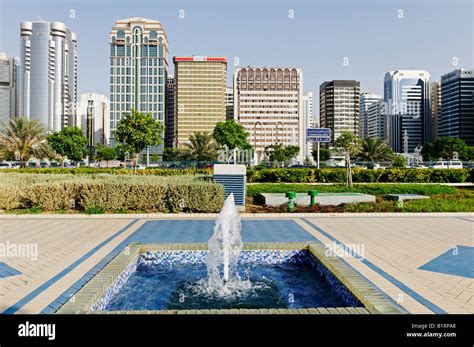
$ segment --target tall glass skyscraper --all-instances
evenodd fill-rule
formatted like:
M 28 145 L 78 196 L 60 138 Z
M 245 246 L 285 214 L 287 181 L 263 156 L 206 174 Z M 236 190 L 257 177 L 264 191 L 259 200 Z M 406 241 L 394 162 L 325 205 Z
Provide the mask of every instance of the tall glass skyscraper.
M 391 146 L 394 151 L 399 153 L 407 151 L 412 153 L 417 145 L 422 145 L 431 141 L 431 122 L 430 99 L 430 75 L 427 71 L 421 70 L 397 70 L 386 73 L 384 81 L 384 95 L 385 107 L 384 112 L 387 116 L 387 135 Z
M 168 39 L 160 21 L 136 17 L 117 21 L 109 34 L 110 52 L 110 136 L 112 145 L 114 144 L 113 135 L 118 122 L 122 119 L 124 113 L 129 112 L 133 109 L 145 113 L 151 113 L 155 119 L 164 122 L 165 118 L 165 90 L 167 81 L 168 59 Z M 152 151 L 162 152 L 163 144 Z
M 474 146 L 474 69 L 458 69 L 446 74 L 441 77 L 441 116 L 438 125 L 438 135 L 460 138 L 464 140 L 469 146 Z
M 54 132 L 66 126 L 75 125 L 76 119 L 77 87 L 77 36 L 62 22 L 21 22 L 21 66 L 19 78 L 21 99 L 19 115 L 29 119 L 38 121 Z
M 17 66 L 14 58 L 11 58 L 7 53 L 0 53 L 0 132 L 3 127 L 3 123 L 7 123 L 11 118 L 17 116 Z

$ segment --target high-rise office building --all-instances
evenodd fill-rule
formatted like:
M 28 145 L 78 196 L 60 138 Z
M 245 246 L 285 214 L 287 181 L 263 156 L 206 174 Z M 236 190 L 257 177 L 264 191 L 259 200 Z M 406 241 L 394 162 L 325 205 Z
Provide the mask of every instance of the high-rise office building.
M 18 107 L 17 104 L 17 69 L 18 67 L 14 58 L 11 58 L 7 53 L 0 53 L 0 132 L 3 128 L 3 124 L 8 122 L 12 118 L 17 116 Z
M 58 131 L 67 126 L 74 126 L 76 122 L 77 82 L 77 36 L 62 22 L 32 22 L 26 21 L 21 23 L 21 66 L 19 75 L 20 101 L 20 115 L 32 120 L 37 120 L 52 131 Z
M 393 150 L 399 153 L 405 150 L 404 141 L 404 135 L 406 131 L 408 146 L 408 152 L 413 152 L 417 145 L 422 145 L 431 141 L 431 121 L 430 98 L 430 75 L 427 71 L 421 70 L 397 70 L 386 73 L 384 81 L 384 100 L 387 106 L 387 111 L 389 118 L 387 124 L 387 132 L 390 144 Z
M 100 94 L 90 93 L 86 93 L 80 95 L 80 101 L 78 109 L 78 120 L 77 125 L 83 129 L 89 147 L 94 147 L 98 145 L 109 145 L 110 129 L 110 122 L 109 101 L 106 96 Z
M 161 23 L 155 20 L 136 17 L 117 21 L 109 34 L 110 52 L 110 121 L 111 141 L 114 145 L 113 134 L 118 123 L 122 118 L 124 113 L 129 113 L 133 109 L 143 113 L 151 113 L 155 119 L 163 123 L 165 119 L 165 90 L 167 81 L 168 59 L 168 39 Z M 151 152 L 162 153 L 163 143 L 159 147 L 150 149 Z
M 441 119 L 441 82 L 430 82 L 430 93 L 431 115 L 431 142 L 436 140 L 438 136 L 438 124 Z
M 189 137 L 195 132 L 205 132 L 212 133 L 217 123 L 226 120 L 226 89 L 227 67 L 227 59 L 222 57 L 190 56 L 192 57 L 174 57 L 175 89 L 175 120 L 177 141 L 177 145 L 180 146 L 189 142 Z
M 373 93 L 365 92 L 360 95 L 360 137 L 363 139 L 369 137 L 368 132 L 368 112 L 369 106 L 381 100 L 382 100 L 382 96 Z
M 379 100 L 374 102 L 369 105 L 366 111 L 367 121 L 367 134 L 366 138 L 374 138 L 382 140 L 387 140 L 386 129 L 387 116 L 384 112 L 385 104 L 383 100 Z
M 441 113 L 441 117 L 438 123 L 438 136 L 444 136 L 455 137 L 463 140 L 470 146 L 474 145 L 474 69 L 458 69 L 446 74 L 441 77 L 441 96 L 442 100 Z
M 175 100 L 174 96 L 175 88 L 175 80 L 173 76 L 168 76 L 167 80 L 166 91 L 166 103 L 165 107 L 166 111 L 165 116 L 165 146 L 169 148 L 176 147 L 175 138 L 176 140 L 176 132 L 174 106 Z
M 302 107 L 303 113 L 302 111 L 305 127 L 303 135 L 306 139 L 306 129 L 311 128 L 315 128 L 316 126 L 315 121 L 313 115 L 313 92 L 308 92 L 303 94 L 302 99 Z M 304 151 L 305 158 L 312 159 L 313 143 L 305 140 L 304 142 L 305 146 Z
M 320 87 L 320 127 L 331 129 L 332 144 L 341 135 L 343 131 L 348 131 L 359 137 L 360 91 L 360 82 L 353 80 L 335 80 L 323 82 Z
M 249 133 L 249 142 L 254 148 L 257 164 L 265 157 L 265 147 L 275 144 L 281 144 L 285 146 L 292 145 L 299 146 L 300 150 L 297 160 L 301 162 L 304 160 L 305 136 L 305 125 L 302 106 L 303 90 L 303 76 L 301 70 L 296 68 L 246 67 L 244 68 L 237 68 L 234 74 L 234 119 L 243 126 Z
M 226 90 L 226 119 L 229 120 L 234 118 L 234 96 L 233 87 L 227 87 Z

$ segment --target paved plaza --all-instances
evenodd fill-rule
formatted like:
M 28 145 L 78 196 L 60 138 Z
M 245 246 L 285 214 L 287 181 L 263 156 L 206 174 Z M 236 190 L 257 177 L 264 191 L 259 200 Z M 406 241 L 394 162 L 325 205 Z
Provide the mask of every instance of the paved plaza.
M 336 253 L 349 265 L 365 277 L 410 313 L 474 313 L 474 213 L 369 214 L 314 214 L 242 214 L 242 237 L 244 242 L 313 242 L 322 243 L 328 247 L 351 251 L 351 255 Z M 147 215 L 24 215 L 20 216 L 6 215 L 0 216 L 0 287 L 0 311 L 7 314 L 22 313 L 53 313 L 92 277 L 130 243 L 183 243 L 206 242 L 211 235 L 216 214 L 165 215 L 152 214 Z

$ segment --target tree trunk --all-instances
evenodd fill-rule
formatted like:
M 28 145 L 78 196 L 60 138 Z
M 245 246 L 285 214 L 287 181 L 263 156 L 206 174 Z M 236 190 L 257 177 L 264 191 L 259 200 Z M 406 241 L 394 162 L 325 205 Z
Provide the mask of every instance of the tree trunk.
M 348 152 L 346 155 L 346 183 L 347 187 L 353 187 L 352 176 L 351 164 L 350 159 L 350 155 Z

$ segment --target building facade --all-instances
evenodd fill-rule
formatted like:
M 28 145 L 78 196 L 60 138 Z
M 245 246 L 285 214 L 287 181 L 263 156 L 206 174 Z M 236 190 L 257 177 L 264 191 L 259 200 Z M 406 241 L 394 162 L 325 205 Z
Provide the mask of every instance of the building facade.
M 233 87 L 227 87 L 226 90 L 226 120 L 229 120 L 234 118 L 234 94 Z
M 343 131 L 349 131 L 359 137 L 360 91 L 360 82 L 353 80 L 336 80 L 323 82 L 320 87 L 320 126 L 323 128 L 331 128 L 331 136 L 332 144 L 341 135 Z
M 385 105 L 382 99 L 372 103 L 368 106 L 367 113 L 367 134 L 366 138 L 374 138 L 382 140 L 387 141 L 386 127 L 387 119 L 387 115 L 383 112 Z
M 110 55 L 110 136 L 112 145 L 114 145 L 113 133 L 118 123 L 123 117 L 124 113 L 130 113 L 132 109 L 145 113 L 151 113 L 155 119 L 165 124 L 165 90 L 167 81 L 168 59 L 168 41 L 167 36 L 160 21 L 136 17 L 117 21 L 109 34 Z M 155 148 L 149 150 L 155 153 L 161 153 L 163 149 L 163 144 Z
M 300 150 L 297 160 L 303 163 L 305 144 L 305 123 L 302 104 L 303 94 L 303 75 L 301 70 L 296 68 L 247 67 L 236 69 L 234 73 L 234 119 L 243 126 L 249 133 L 249 142 L 254 148 L 257 164 L 266 158 L 265 147 L 278 143 L 285 146 L 292 145 L 299 146 Z
M 369 106 L 381 100 L 382 100 L 382 96 L 373 93 L 365 92 L 360 94 L 360 122 L 359 120 L 360 127 L 360 131 L 359 133 L 361 138 L 364 139 L 369 137 L 368 132 L 368 114 Z
M 470 146 L 474 145 L 474 69 L 458 69 L 446 74 L 441 77 L 441 97 L 442 101 L 441 108 L 441 116 L 438 125 L 438 136 L 444 136 L 455 137 L 463 140 Z
M 11 118 L 18 116 L 18 107 L 17 102 L 19 101 L 17 97 L 17 72 L 18 66 L 14 58 L 5 53 L 0 53 L 0 132 L 3 128 L 3 124 L 8 122 Z
M 95 147 L 98 145 L 109 145 L 110 133 L 110 107 L 108 98 L 104 95 L 92 93 L 86 93 L 80 95 L 80 101 L 78 109 L 78 125 L 82 128 L 89 147 Z
M 217 123 L 226 120 L 226 90 L 227 68 L 227 58 L 221 57 L 191 56 L 193 57 L 174 57 L 175 87 L 175 110 L 176 132 L 177 147 L 189 142 L 189 137 L 195 132 L 203 132 L 212 133 Z
M 422 145 L 431 141 L 430 79 L 430 75 L 427 71 L 421 70 L 397 70 L 386 73 L 384 81 L 384 100 L 386 103 L 386 111 L 388 115 L 387 128 L 387 133 L 391 147 L 395 152 L 400 153 L 405 150 L 405 141 L 407 141 L 408 152 L 413 152 L 418 145 Z
M 58 131 L 67 126 L 74 126 L 76 122 L 77 82 L 77 36 L 62 22 L 32 22 L 26 21 L 21 23 L 21 64 L 19 76 L 20 104 L 19 114 L 29 119 L 38 121 L 52 131 Z
M 166 109 L 165 118 L 165 146 L 169 148 L 176 147 L 175 138 L 176 140 L 176 133 L 175 118 L 174 107 L 175 99 L 174 95 L 175 89 L 175 80 L 173 76 L 169 76 L 167 79 L 166 89 L 165 92 L 166 96 L 166 100 L 165 111 Z
M 438 124 L 441 119 L 441 82 L 430 82 L 430 94 L 431 116 L 431 142 L 436 140 L 438 136 Z
M 305 129 L 312 128 L 316 128 L 317 126 L 313 114 L 313 92 L 308 92 L 303 94 L 302 101 L 302 107 L 303 113 L 302 111 L 305 127 L 303 136 L 306 138 L 307 134 L 307 130 Z M 303 142 L 305 143 L 304 154 L 307 159 L 311 161 L 313 160 L 312 156 L 313 148 L 313 143 L 306 140 Z

